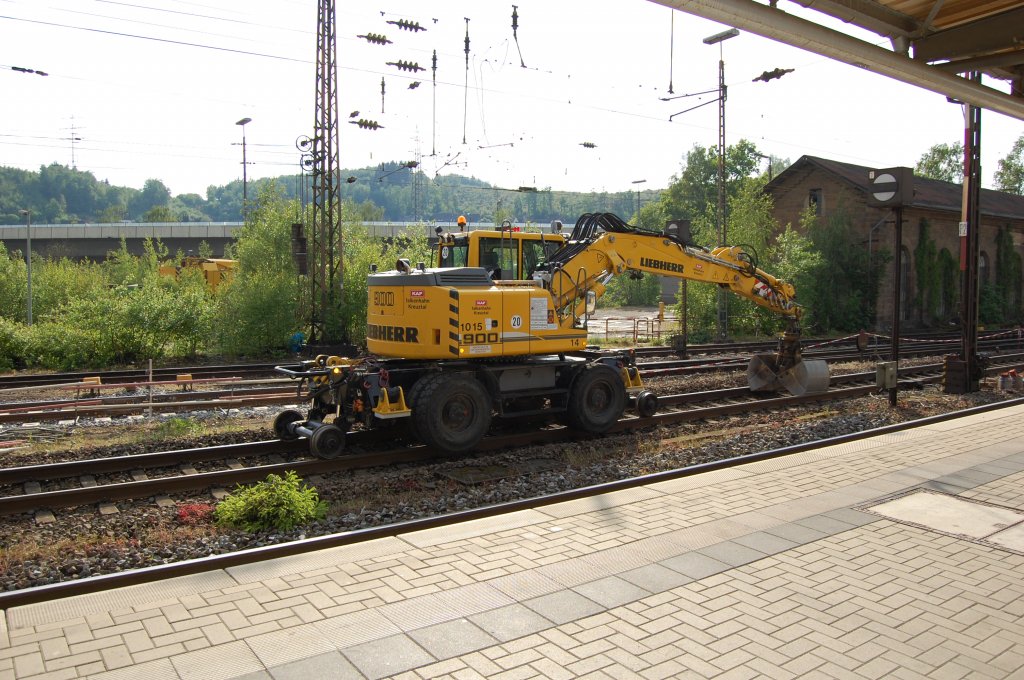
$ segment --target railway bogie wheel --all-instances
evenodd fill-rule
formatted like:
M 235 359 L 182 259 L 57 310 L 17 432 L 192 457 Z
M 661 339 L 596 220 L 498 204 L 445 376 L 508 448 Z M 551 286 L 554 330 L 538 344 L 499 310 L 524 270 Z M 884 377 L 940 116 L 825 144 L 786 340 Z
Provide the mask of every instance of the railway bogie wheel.
M 466 452 L 476 446 L 489 429 L 492 416 L 491 399 L 483 385 L 470 375 L 446 375 L 440 373 L 427 378 L 416 400 L 418 407 L 413 409 L 413 423 L 416 433 L 426 444 L 450 453 Z
M 342 453 L 344 449 L 345 439 L 345 434 L 343 430 L 337 426 L 332 424 L 325 424 L 314 430 L 310 438 L 310 450 L 316 457 L 324 459 L 333 459 L 339 457 Z
M 273 429 L 276 436 L 283 441 L 289 441 L 297 439 L 298 435 L 290 432 L 287 426 L 292 423 L 304 420 L 303 416 L 299 411 L 293 410 L 286 410 L 278 414 L 273 423 Z
M 587 367 L 575 379 L 570 390 L 567 417 L 569 423 L 573 428 L 595 434 L 605 432 L 611 428 L 623 414 L 626 401 L 626 393 L 622 378 L 615 370 L 604 364 L 594 364 Z
M 645 418 L 653 416 L 656 413 L 658 405 L 658 399 L 656 394 L 650 391 L 644 390 L 636 395 L 636 410 L 639 416 Z

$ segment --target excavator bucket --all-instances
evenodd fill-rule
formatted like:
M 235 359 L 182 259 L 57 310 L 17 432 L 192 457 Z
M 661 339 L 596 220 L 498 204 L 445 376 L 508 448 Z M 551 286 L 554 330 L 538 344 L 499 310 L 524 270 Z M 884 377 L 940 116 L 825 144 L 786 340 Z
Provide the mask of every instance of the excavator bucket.
M 778 392 L 781 388 L 776 370 L 777 361 L 774 354 L 754 354 L 749 362 L 747 370 L 747 379 L 750 390 L 756 392 Z
M 796 396 L 821 393 L 828 391 L 830 378 L 827 362 L 823 360 L 804 360 L 779 374 L 779 381 L 787 391 Z
M 774 354 L 757 354 L 752 357 L 747 369 L 748 384 L 751 390 L 756 392 L 779 391 L 783 389 L 796 396 L 800 396 L 828 391 L 830 379 L 827 362 L 823 360 L 800 361 L 788 369 L 778 372 L 776 358 Z

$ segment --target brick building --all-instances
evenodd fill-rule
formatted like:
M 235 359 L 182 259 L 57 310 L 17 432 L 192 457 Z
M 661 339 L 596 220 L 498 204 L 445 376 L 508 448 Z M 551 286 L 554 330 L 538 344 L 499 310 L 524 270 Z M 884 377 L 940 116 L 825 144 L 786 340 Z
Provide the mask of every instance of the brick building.
M 915 176 L 913 202 L 903 209 L 901 325 L 908 327 L 933 325 L 956 317 L 959 310 L 959 226 L 963 185 Z M 766 191 L 774 198 L 774 216 L 779 224 L 798 224 L 802 214 L 810 208 L 823 219 L 840 212 L 848 216 L 855 232 L 853 241 L 873 254 L 883 250 L 893 253 L 894 218 L 891 210 L 867 205 L 870 168 L 811 156 L 803 156 L 766 185 Z M 981 189 L 981 214 L 979 281 L 982 286 L 996 284 L 997 239 L 1003 233 L 1004 252 L 1012 242 L 1012 260 L 1019 262 L 1024 251 L 1024 196 Z M 926 311 L 918 302 L 917 277 L 914 254 L 921 238 L 921 222 L 928 224 L 927 236 L 934 244 L 937 262 L 945 263 L 940 290 L 928 292 L 935 300 Z M 876 330 L 891 329 L 893 314 L 893 263 L 891 259 L 883 275 L 876 316 Z M 999 281 L 1009 293 L 1009 309 L 1020 309 L 1022 284 L 1019 263 L 1012 279 Z M 1006 323 L 1020 320 L 1007 318 Z

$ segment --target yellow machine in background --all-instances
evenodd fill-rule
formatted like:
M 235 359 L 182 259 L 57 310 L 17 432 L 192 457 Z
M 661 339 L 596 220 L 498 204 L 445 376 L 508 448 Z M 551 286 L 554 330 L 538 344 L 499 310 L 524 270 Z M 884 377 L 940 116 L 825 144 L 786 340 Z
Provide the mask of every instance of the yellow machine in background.
M 607 432 L 631 403 L 642 417 L 654 415 L 658 398 L 644 387 L 631 351 L 587 351 L 587 320 L 612 276 L 645 272 L 716 284 L 779 314 L 788 324 L 777 353 L 755 356 L 747 370 L 751 390 L 787 389 L 798 394 L 826 390 L 829 382 L 826 363 L 801 361 L 798 324 L 801 308 L 795 303 L 793 286 L 759 269 L 749 254 L 737 246 L 707 250 L 691 244 L 688 234 L 643 231 L 629 225 L 613 214 L 582 215 L 569 237 L 532 270 L 528 279 L 497 279 L 483 267 L 415 268 L 401 259 L 393 271 L 371 273 L 368 279 L 367 345 L 371 358 L 324 357 L 279 371 L 305 381 L 312 406 L 305 420 L 296 410 L 282 413 L 274 427 L 279 438 L 310 437 L 311 451 L 326 458 L 341 454 L 345 431 L 355 422 L 371 428 L 390 420 L 407 418 L 414 437 L 440 450 L 454 452 L 473 449 L 489 428 L 493 417 L 554 416 L 577 430 L 593 433 Z
M 238 260 L 226 259 L 206 258 L 190 256 L 184 258 L 179 265 L 164 265 L 159 268 L 159 275 L 177 277 L 182 270 L 198 270 L 202 271 L 207 284 L 211 289 L 215 290 L 221 282 L 232 277 L 238 266 Z

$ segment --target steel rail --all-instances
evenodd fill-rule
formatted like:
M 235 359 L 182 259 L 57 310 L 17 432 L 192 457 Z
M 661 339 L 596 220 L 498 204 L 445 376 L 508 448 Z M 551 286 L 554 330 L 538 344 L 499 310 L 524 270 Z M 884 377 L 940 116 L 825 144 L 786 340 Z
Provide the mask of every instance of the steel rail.
M 13 423 L 29 421 L 45 421 L 64 420 L 68 418 L 134 414 L 151 410 L 159 412 L 173 412 L 199 410 L 240 408 L 270 404 L 291 404 L 304 401 L 293 392 L 282 392 L 275 395 L 235 396 L 227 398 L 196 401 L 166 402 L 138 402 L 133 404 L 78 406 L 54 410 L 29 411 L 0 413 L 0 423 Z
M 43 411 L 47 409 L 66 409 L 78 406 L 97 405 L 149 404 L 150 396 L 146 394 L 127 394 L 89 397 L 78 399 L 48 400 L 0 403 L 0 414 L 6 414 L 32 410 Z M 192 391 L 188 390 L 154 393 L 151 398 L 154 405 L 173 402 L 202 399 L 218 399 L 230 397 L 277 396 L 289 391 L 295 395 L 294 382 L 286 377 L 282 380 L 292 384 L 291 390 L 284 389 L 279 385 L 265 386 L 261 387 L 241 385 L 228 389 Z
M 36 386 L 45 387 L 57 384 L 76 383 L 86 378 L 93 378 L 125 380 L 148 380 L 150 374 L 148 369 L 114 369 L 114 370 L 80 371 L 61 373 L 33 374 L 24 374 L 0 376 L 0 389 L 19 386 Z M 274 363 L 170 367 L 153 368 L 152 374 L 153 378 L 173 377 L 184 374 L 189 374 L 205 378 L 224 377 L 237 373 L 254 374 L 269 374 L 273 372 Z

